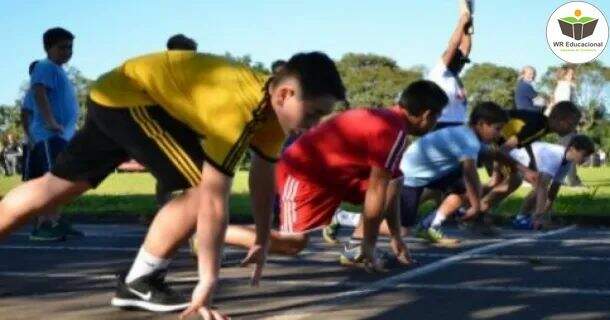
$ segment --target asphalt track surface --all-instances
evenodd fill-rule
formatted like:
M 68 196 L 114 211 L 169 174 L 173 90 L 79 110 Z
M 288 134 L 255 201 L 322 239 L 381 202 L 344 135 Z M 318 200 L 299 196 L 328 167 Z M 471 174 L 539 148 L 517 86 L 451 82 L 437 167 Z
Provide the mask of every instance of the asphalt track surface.
M 227 250 L 227 267 L 223 268 L 215 305 L 235 319 L 535 319 L 610 319 L 610 229 L 568 226 L 546 233 L 506 230 L 492 238 L 478 237 L 456 228 L 449 228 L 448 233 L 465 239 L 458 248 L 437 248 L 408 237 L 409 248 L 420 264 L 413 268 L 396 268 L 385 274 L 369 274 L 362 270 L 342 267 L 337 263 L 340 246 L 326 245 L 317 234 L 307 250 L 298 257 L 271 256 L 265 272 L 265 277 L 259 288 L 249 287 L 250 270 L 234 265 L 245 253 L 239 250 Z M 114 275 L 128 268 L 145 234 L 145 227 L 136 225 L 79 225 L 88 235 L 85 239 L 54 243 L 32 242 L 28 240 L 28 229 L 21 230 L 0 245 L 0 319 L 177 319 L 178 314 L 154 314 L 146 312 L 115 309 L 109 305 L 115 286 Z M 188 296 L 196 281 L 195 263 L 185 247 L 172 264 L 169 279 L 173 286 Z M 347 236 L 350 230 L 343 230 L 342 235 Z M 380 245 L 387 248 L 387 241 Z

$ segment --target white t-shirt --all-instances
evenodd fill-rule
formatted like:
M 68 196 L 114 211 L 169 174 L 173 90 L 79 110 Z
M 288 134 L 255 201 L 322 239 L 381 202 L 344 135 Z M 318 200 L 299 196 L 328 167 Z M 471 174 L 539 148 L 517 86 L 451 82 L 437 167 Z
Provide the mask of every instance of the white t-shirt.
M 554 102 L 556 103 L 562 101 L 572 101 L 573 95 L 573 86 L 571 82 L 570 81 L 560 80 L 562 81 L 558 81 L 554 91 Z
M 447 105 L 443 110 L 438 122 L 457 122 L 466 123 L 466 118 L 467 108 L 466 93 L 463 87 L 461 87 L 458 80 L 455 75 L 449 71 L 447 67 L 441 59 L 434 68 L 428 73 L 428 80 L 433 81 L 443 89 L 447 95 L 449 100 Z
M 552 177 L 553 181 L 560 183 L 564 180 L 568 173 L 571 163 L 570 161 L 565 161 L 564 157 L 566 149 L 564 146 L 543 142 L 535 142 L 531 144 L 533 154 L 535 158 L 537 168 L 539 173 L 544 173 Z M 520 149 L 515 149 L 510 152 L 511 157 L 526 167 L 530 165 L 530 156 L 525 148 L 518 148 Z

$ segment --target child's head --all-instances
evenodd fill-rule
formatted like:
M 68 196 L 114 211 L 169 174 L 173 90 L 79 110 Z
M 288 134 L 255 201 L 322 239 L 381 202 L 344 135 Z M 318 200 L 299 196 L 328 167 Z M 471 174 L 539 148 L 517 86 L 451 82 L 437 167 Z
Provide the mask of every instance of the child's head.
M 554 105 L 548 119 L 548 125 L 550 130 L 555 133 L 559 134 L 561 136 L 571 133 L 575 130 L 582 116 L 580 111 L 577 106 L 573 103 L 568 101 L 561 101 Z
M 48 29 L 43 35 L 43 42 L 44 48 L 47 53 L 48 58 L 57 64 L 61 65 L 67 63 L 70 59 L 72 55 L 72 49 L 73 45 L 74 35 L 68 31 L 59 27 Z
M 37 60 L 35 60 L 31 62 L 29 66 L 28 71 L 29 75 L 31 76 L 33 72 L 35 67 L 39 61 Z
M 476 133 L 480 140 L 487 144 L 495 141 L 500 137 L 502 127 L 508 122 L 508 113 L 497 104 L 492 102 L 482 102 L 474 108 L 471 114 L 469 123 Z
M 571 66 L 562 66 L 556 71 L 557 80 L 567 81 L 571 81 L 574 79 L 575 71 L 573 67 Z
M 426 80 L 421 80 L 411 83 L 401 94 L 398 103 L 399 106 L 406 111 L 407 120 L 411 126 L 411 130 L 410 134 L 417 135 L 422 135 L 429 131 L 436 123 L 441 112 L 448 102 L 448 98 L 445 92 L 437 85 L 433 82 Z
M 595 146 L 593 141 L 588 136 L 582 135 L 575 135 L 570 141 L 566 149 L 566 160 L 574 163 L 579 165 L 583 163 L 587 158 L 595 152 Z
M 525 81 L 529 81 L 531 82 L 535 80 L 536 76 L 536 71 L 534 67 L 530 66 L 524 66 L 521 71 L 520 74 L 519 78 L 525 80 Z
M 169 50 L 189 50 L 196 51 L 198 46 L 196 41 L 182 34 L 176 34 L 169 38 L 166 45 L 168 51 Z
M 275 60 L 271 65 L 271 70 L 273 74 L 277 74 L 281 67 L 282 68 L 285 64 L 286 66 L 286 61 L 284 60 Z
M 321 117 L 331 112 L 335 102 L 345 100 L 345 88 L 334 62 L 325 54 L 320 52 L 297 53 L 281 68 L 268 81 L 267 95 L 265 101 L 271 105 L 277 116 L 278 120 L 285 132 L 298 131 L 308 128 L 316 124 Z

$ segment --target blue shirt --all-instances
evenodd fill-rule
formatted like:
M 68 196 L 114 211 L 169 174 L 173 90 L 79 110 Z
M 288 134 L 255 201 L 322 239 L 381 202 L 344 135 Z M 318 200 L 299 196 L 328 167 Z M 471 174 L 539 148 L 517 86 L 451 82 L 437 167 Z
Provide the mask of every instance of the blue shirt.
M 522 79 L 518 81 L 517 87 L 515 91 L 515 99 L 516 109 L 520 110 L 524 110 L 540 112 L 540 108 L 534 105 L 533 99 L 539 94 L 535 90 L 530 82 L 529 82 Z
M 45 59 L 36 64 L 31 76 L 30 89 L 26 97 L 26 101 L 29 95 L 34 107 L 30 129 L 32 142 L 36 143 L 40 141 L 46 140 L 57 134 L 47 129 L 46 123 L 34 98 L 33 87 L 39 83 L 45 87 L 47 96 L 55 119 L 59 124 L 63 126 L 64 130 L 60 137 L 66 140 L 70 140 L 75 134 L 78 115 L 78 104 L 74 87 L 63 68 L 49 60 Z
M 421 187 L 426 185 L 445 176 L 454 170 L 458 169 L 462 161 L 470 159 L 477 161 L 479 152 L 482 145 L 475 133 L 469 126 L 464 125 L 444 128 L 427 134 L 412 143 L 404 154 L 400 166 L 400 168 L 404 175 L 404 185 L 411 187 Z

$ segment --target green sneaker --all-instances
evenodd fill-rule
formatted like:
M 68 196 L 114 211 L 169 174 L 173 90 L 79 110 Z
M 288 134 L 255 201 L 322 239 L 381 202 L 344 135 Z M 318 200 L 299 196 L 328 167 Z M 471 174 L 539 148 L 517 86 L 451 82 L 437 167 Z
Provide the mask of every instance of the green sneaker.
M 66 237 L 81 238 L 85 237 L 85 234 L 81 231 L 75 229 L 71 223 L 62 217 L 57 222 L 64 233 Z
M 30 235 L 29 239 L 33 241 L 65 241 L 66 235 L 62 227 L 57 223 L 50 221 L 45 221 L 35 228 Z
M 455 246 L 459 244 L 459 239 L 450 238 L 444 235 L 440 228 L 435 228 L 431 227 L 426 229 L 421 228 L 416 232 L 416 236 L 421 239 L 427 240 L 427 241 L 436 245 L 442 246 L 446 246 L 450 247 Z
M 330 244 L 335 244 L 339 243 L 337 236 L 340 225 L 334 216 L 331 222 L 331 223 L 322 230 L 322 234 L 324 241 Z

